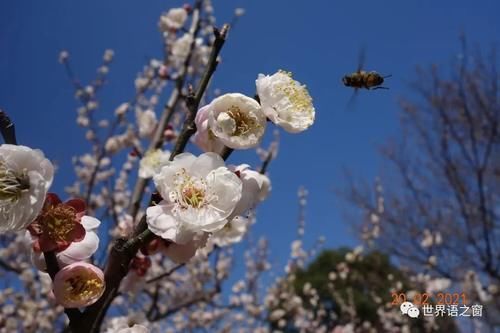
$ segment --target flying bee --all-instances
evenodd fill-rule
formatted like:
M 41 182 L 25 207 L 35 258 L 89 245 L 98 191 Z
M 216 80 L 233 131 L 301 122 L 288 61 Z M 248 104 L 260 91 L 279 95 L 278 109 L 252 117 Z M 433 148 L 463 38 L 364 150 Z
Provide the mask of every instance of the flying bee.
M 354 88 L 354 92 L 348 104 L 352 106 L 352 102 L 353 103 L 359 91 L 359 89 L 363 88 L 368 90 L 385 89 L 390 89 L 387 87 L 382 87 L 385 78 L 391 77 L 391 75 L 384 76 L 375 71 L 366 71 L 362 70 L 365 58 L 365 53 L 363 48 L 359 54 L 359 58 L 358 67 L 356 72 L 343 76 L 342 81 L 345 86 Z
M 378 72 L 374 71 L 367 72 L 362 70 L 357 70 L 359 71 L 353 73 L 349 75 L 345 75 L 342 79 L 343 84 L 348 87 L 352 87 L 356 89 L 364 88 L 368 90 L 384 89 L 388 89 L 390 88 L 381 86 L 383 83 L 385 78 L 391 77 L 391 75 L 382 76 Z

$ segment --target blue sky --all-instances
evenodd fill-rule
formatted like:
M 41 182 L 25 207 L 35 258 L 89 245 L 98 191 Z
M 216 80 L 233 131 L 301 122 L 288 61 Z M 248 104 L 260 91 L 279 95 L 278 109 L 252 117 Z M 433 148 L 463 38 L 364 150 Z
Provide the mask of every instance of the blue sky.
M 247 9 L 222 51 L 223 61 L 215 75 L 214 86 L 225 92 L 241 92 L 252 96 L 255 90 L 254 81 L 259 73 L 272 73 L 279 69 L 291 70 L 298 80 L 308 85 L 317 110 L 316 124 L 303 134 L 293 135 L 282 132 L 279 157 L 270 168 L 273 185 L 272 195 L 260 208 L 256 233 L 269 235 L 273 260 L 283 261 L 289 250 L 289 243 L 294 237 L 298 209 L 296 195 L 299 186 L 304 185 L 310 193 L 307 215 L 308 221 L 306 238 L 310 243 L 321 234 L 326 236 L 330 247 L 356 243 L 351 228 L 342 218 L 343 202 L 337 199 L 333 190 L 345 185 L 342 170 L 346 168 L 370 181 L 383 170 L 376 152 L 377 146 L 398 135 L 398 98 L 411 93 L 408 84 L 414 77 L 415 64 L 446 64 L 459 50 L 458 34 L 464 31 L 470 41 L 486 46 L 498 41 L 500 3 L 496 0 L 428 0 L 342 1 L 320 0 L 313 1 L 263 0 L 213 0 L 219 23 L 230 21 L 234 8 L 241 7 Z M 152 0 L 96 0 L 76 1 L 58 0 L 48 1 L 26 0 L 22 1 L 1 1 L 0 6 L 0 104 L 16 122 L 20 142 L 43 150 L 61 166 L 54 188 L 61 193 L 63 186 L 73 179 L 70 157 L 86 150 L 82 131 L 75 124 L 77 102 L 62 67 L 57 61 L 59 50 L 66 49 L 70 52 L 74 69 L 84 82 L 93 78 L 105 49 L 112 48 L 116 55 L 109 78 L 109 83 L 101 93 L 102 112 L 109 112 L 134 94 L 133 79 L 148 58 L 162 56 L 161 39 L 157 29 L 157 21 L 161 12 L 183 2 Z M 363 46 L 366 50 L 366 69 L 392 74 L 386 85 L 392 89 L 361 93 L 353 110 L 345 110 L 352 91 L 342 86 L 340 77 L 356 69 L 359 51 Z M 235 153 L 229 161 L 235 162 L 256 161 L 252 153 Z

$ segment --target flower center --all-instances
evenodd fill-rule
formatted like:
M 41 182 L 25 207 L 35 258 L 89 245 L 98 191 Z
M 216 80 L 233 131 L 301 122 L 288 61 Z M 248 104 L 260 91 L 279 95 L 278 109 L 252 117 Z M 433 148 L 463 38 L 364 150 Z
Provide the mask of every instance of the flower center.
M 8 204 L 13 203 L 18 201 L 22 193 L 26 191 L 30 188 L 29 178 L 25 170 L 21 173 L 17 173 L 13 170 L 9 169 L 5 164 L 0 161 L 0 207 L 4 206 L 4 202 Z
M 104 283 L 95 273 L 91 272 L 81 272 L 80 274 L 70 278 L 65 281 L 65 296 L 67 300 L 74 301 L 86 301 L 98 297 L 101 293 L 104 287 Z
M 260 126 L 254 117 L 250 116 L 248 113 L 242 112 L 240 108 L 234 105 L 225 111 L 220 113 L 217 118 L 217 122 L 220 127 L 227 133 L 233 136 L 237 136 L 244 135 L 251 131 L 252 129 L 260 127 Z
M 42 224 L 43 232 L 47 234 L 49 238 L 55 241 L 63 241 L 68 240 L 69 235 L 74 229 L 77 218 L 76 210 L 72 207 L 63 204 L 59 204 L 47 210 L 44 214 L 42 218 L 43 223 Z
M 175 188 L 170 194 L 170 199 L 178 205 L 178 208 L 185 210 L 191 208 L 199 209 L 209 205 L 212 201 L 217 199 L 216 195 L 210 194 L 208 185 L 206 181 L 202 179 L 188 175 L 185 169 L 180 170 L 182 171 L 177 172 L 174 180 Z
M 304 111 L 308 113 L 313 113 L 313 108 L 312 99 L 308 91 L 305 86 L 301 86 L 294 81 L 292 77 L 292 73 L 280 70 L 280 72 L 288 76 L 289 78 L 288 82 L 280 85 L 278 89 L 285 94 L 285 95 L 295 107 L 299 111 Z

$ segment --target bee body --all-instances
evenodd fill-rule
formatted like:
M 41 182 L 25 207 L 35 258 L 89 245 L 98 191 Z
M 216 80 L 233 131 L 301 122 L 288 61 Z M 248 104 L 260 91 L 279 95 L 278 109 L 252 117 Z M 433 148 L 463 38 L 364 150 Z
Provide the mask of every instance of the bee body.
M 359 71 L 353 73 L 349 75 L 345 75 L 342 80 L 345 86 L 352 87 L 358 89 L 363 88 L 368 90 L 381 89 L 389 89 L 381 86 L 384 82 L 384 78 L 388 77 L 390 76 L 383 76 L 375 71 L 366 72 L 368 71 L 359 70 Z

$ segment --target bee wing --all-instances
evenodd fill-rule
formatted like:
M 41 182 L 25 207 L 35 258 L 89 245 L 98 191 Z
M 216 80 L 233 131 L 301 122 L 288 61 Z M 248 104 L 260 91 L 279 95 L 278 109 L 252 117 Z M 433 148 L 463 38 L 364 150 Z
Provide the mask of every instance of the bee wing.
M 359 88 L 355 88 L 353 93 L 350 98 L 346 106 L 346 110 L 354 110 L 354 108 L 357 95 L 358 97 L 359 92 Z
M 359 72 L 363 69 L 366 57 L 366 50 L 364 46 L 360 49 L 358 57 L 358 63 L 357 72 Z

